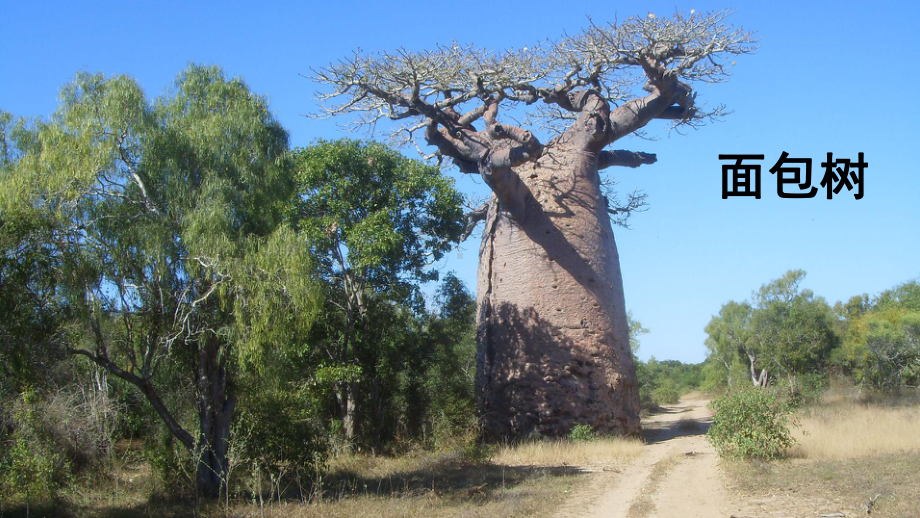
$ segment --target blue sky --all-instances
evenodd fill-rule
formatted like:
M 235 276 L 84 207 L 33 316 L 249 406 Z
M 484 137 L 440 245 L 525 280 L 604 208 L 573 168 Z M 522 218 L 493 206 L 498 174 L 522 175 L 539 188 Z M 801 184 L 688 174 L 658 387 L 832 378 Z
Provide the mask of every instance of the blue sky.
M 920 167 L 916 159 L 920 105 L 911 88 L 920 82 L 917 33 L 920 10 L 916 2 L 687 2 L 373 2 L 29 2 L 2 0 L 0 4 L 0 108 L 20 116 L 47 117 L 56 108 L 59 89 L 81 70 L 134 76 L 151 98 L 163 93 L 188 62 L 221 65 L 230 76 L 242 76 L 256 93 L 265 94 L 297 147 L 318 139 L 350 136 L 335 121 L 306 118 L 317 109 L 312 98 L 318 86 L 301 76 L 359 49 L 372 52 L 402 48 L 421 49 L 454 39 L 492 49 L 524 46 L 585 28 L 589 16 L 598 23 L 651 13 L 664 17 L 676 10 L 737 9 L 730 21 L 758 33 L 761 48 L 753 55 L 740 57 L 728 84 L 698 86 L 699 102 L 724 103 L 735 112 L 725 120 L 682 135 L 668 134 L 664 124 L 654 122 L 646 129 L 659 140 L 624 139 L 613 147 L 658 153 L 657 165 L 614 172 L 624 191 L 641 188 L 649 195 L 650 210 L 633 218 L 631 230 L 616 230 L 628 308 L 652 332 L 644 337 L 640 357 L 700 362 L 705 356 L 703 328 L 725 301 L 747 299 L 755 288 L 795 267 L 809 272 L 804 285 L 832 302 L 862 293 L 873 294 L 920 275 Z M 777 198 L 774 178 L 767 171 L 784 150 L 793 157 L 812 158 L 817 184 L 826 152 L 853 160 L 862 151 L 867 162 L 864 199 L 857 201 L 845 190 L 835 197 L 794 200 Z M 763 198 L 721 198 L 721 153 L 763 154 Z M 474 288 L 478 239 L 472 238 L 444 264 Z M 463 177 L 458 184 L 469 194 L 483 193 L 482 185 Z

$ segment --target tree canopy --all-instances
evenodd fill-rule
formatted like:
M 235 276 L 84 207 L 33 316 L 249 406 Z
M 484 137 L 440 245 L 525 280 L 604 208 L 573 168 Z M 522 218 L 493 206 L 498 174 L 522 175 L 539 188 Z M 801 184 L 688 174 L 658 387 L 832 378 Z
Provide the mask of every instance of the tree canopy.
M 834 330 L 834 321 L 830 306 L 824 300 L 800 285 L 806 274 L 801 270 L 790 270 L 781 277 L 763 285 L 754 294 L 754 303 L 729 301 L 720 310 L 719 315 L 714 316 L 706 328 L 708 336 L 706 343 L 711 357 L 725 366 L 730 380 L 734 364 L 739 361 L 748 365 L 754 386 L 765 387 L 772 375 L 781 375 L 787 378 L 791 390 L 795 391 L 798 375 L 819 371 L 824 365 L 837 340 Z
M 192 66 L 179 75 L 173 92 L 150 103 L 134 80 L 127 77 L 81 74 L 63 90 L 60 108 L 49 121 L 22 130 L 13 152 L 6 145 L 0 202 L 5 238 L 10 230 L 27 224 L 42 228 L 40 250 L 44 260 L 65 270 L 54 289 L 73 318 L 69 351 L 87 358 L 140 389 L 176 438 L 199 459 L 199 486 L 213 496 L 227 467 L 226 454 L 230 422 L 237 402 L 232 383 L 240 366 L 259 357 L 261 349 L 285 345 L 307 330 L 320 305 L 310 249 L 282 220 L 283 210 L 289 205 L 294 186 L 287 134 L 270 113 L 266 99 L 253 94 L 240 79 L 227 79 L 218 68 Z M 159 373 L 175 362 L 190 375 L 199 414 L 197 430 L 184 423 L 164 401 Z
M 408 143 L 419 134 L 438 150 L 434 154 L 452 158 L 462 172 L 479 174 L 482 164 L 496 170 L 520 164 L 539 154 L 542 145 L 530 131 L 496 121 L 498 105 L 521 107 L 526 114 L 524 124 L 550 128 L 558 135 L 577 124 L 590 126 L 598 149 L 640 129 L 652 119 L 668 119 L 676 125 L 691 125 L 725 113 L 722 106 L 707 108 L 697 103 L 691 82 L 724 82 L 733 63 L 731 56 L 753 52 L 755 41 L 753 34 L 727 24 L 728 10 L 704 14 L 693 11 L 666 18 L 649 15 L 601 25 L 591 23 L 588 29 L 561 39 L 497 52 L 456 42 L 420 52 L 402 49 L 371 55 L 359 53 L 313 72 L 313 78 L 331 89 L 320 94 L 327 115 L 354 114 L 356 126 L 374 125 L 383 119 L 407 122 L 393 129 L 393 135 Z M 601 155 L 601 168 L 611 165 L 636 166 L 654 160 L 650 155 L 624 152 L 608 152 Z M 601 109 L 596 101 L 603 101 L 611 107 Z M 481 131 L 473 125 L 481 120 L 485 126 Z
M 462 197 L 453 187 L 453 182 L 436 167 L 406 158 L 380 144 L 343 140 L 331 142 L 320 141 L 295 153 L 297 176 L 297 199 L 290 216 L 319 261 L 319 273 L 326 282 L 327 300 L 324 331 L 318 341 L 329 356 L 323 369 L 335 379 L 337 402 L 347 439 L 352 442 L 363 423 L 378 422 L 365 437 L 376 446 L 384 432 L 380 416 L 369 415 L 389 393 L 379 387 L 395 385 L 385 378 L 386 371 L 397 372 L 410 351 L 421 353 L 420 344 L 407 336 L 407 329 L 417 324 L 413 313 L 425 313 L 418 286 L 423 282 L 437 280 L 438 272 L 432 267 L 458 240 L 463 230 Z M 412 309 L 394 310 L 391 303 Z

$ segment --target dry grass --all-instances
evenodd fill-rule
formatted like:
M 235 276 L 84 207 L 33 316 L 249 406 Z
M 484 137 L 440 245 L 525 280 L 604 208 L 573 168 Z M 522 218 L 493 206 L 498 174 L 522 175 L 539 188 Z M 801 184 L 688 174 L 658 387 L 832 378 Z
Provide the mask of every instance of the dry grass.
M 109 477 L 83 481 L 58 504 L 32 515 L 100 516 L 110 518 L 144 516 L 191 516 L 364 517 L 393 516 L 416 517 L 551 516 L 587 479 L 591 467 L 622 467 L 641 451 L 641 441 L 610 438 L 586 443 L 563 441 L 529 442 L 513 446 L 484 447 L 473 461 L 461 451 L 437 452 L 420 451 L 399 456 L 341 455 L 331 459 L 320 486 L 301 495 L 290 491 L 280 500 L 258 502 L 258 498 L 241 494 L 226 504 L 163 499 L 167 494 L 158 489 L 144 459 L 133 458 Z M 25 515 L 25 510 L 0 506 L 2 516 Z
M 748 504 L 744 510 L 747 516 L 811 516 L 823 514 L 844 513 L 849 516 L 865 515 L 866 503 L 876 495 L 881 495 L 872 508 L 872 516 L 920 517 L 920 492 L 917 483 L 920 478 L 920 408 L 916 401 L 916 394 L 906 394 L 899 398 L 860 394 L 855 391 L 832 390 L 817 404 L 801 412 L 796 435 L 799 443 L 790 453 L 789 458 L 773 462 L 731 462 L 725 464 L 739 494 L 744 494 Z
M 846 459 L 867 457 L 891 453 L 920 452 L 920 407 L 907 407 L 899 408 L 868 406 L 851 402 L 814 408 L 801 417 L 796 432 L 797 446 L 790 451 L 791 456 L 812 459 Z
M 744 516 L 770 517 L 817 516 L 824 514 L 843 513 L 847 516 L 866 516 L 865 505 L 876 495 L 881 495 L 873 506 L 871 516 L 897 518 L 920 517 L 920 493 L 917 481 L 920 477 L 920 453 L 890 454 L 842 460 L 809 460 L 793 459 L 768 463 L 748 462 L 731 462 L 725 464 L 736 494 L 744 494 L 743 502 L 747 504 L 739 515 Z
M 551 440 L 527 442 L 514 445 L 501 446 L 492 458 L 493 463 L 508 466 L 552 466 L 605 467 L 623 465 L 641 454 L 644 444 L 640 439 L 614 438 L 603 438 L 590 442 L 574 442 L 566 440 Z
M 323 484 L 327 489 L 310 504 L 281 503 L 264 508 L 235 505 L 233 515 L 240 516 L 350 517 L 403 516 L 407 517 L 512 516 L 541 516 L 560 505 L 585 474 L 567 462 L 577 458 L 567 454 L 569 449 L 548 447 L 546 451 L 557 451 L 554 459 L 544 458 L 547 462 L 519 462 L 533 457 L 532 453 L 520 454 L 517 447 L 502 448 L 507 461 L 470 461 L 458 452 L 423 452 L 395 457 L 356 455 L 343 455 L 331 460 L 329 474 Z M 523 449 L 528 452 L 536 451 L 537 444 L 527 444 Z
M 484 517 L 507 516 L 541 516 L 552 515 L 576 484 L 578 477 L 571 473 L 567 476 L 545 471 L 534 471 L 521 481 L 508 474 L 507 485 L 503 488 L 499 482 L 487 485 L 481 484 L 463 489 L 418 488 L 404 492 L 378 496 L 373 494 L 356 495 L 309 504 L 289 503 L 276 504 L 262 508 L 255 505 L 234 505 L 230 516 L 250 516 L 323 518 L 382 517 Z

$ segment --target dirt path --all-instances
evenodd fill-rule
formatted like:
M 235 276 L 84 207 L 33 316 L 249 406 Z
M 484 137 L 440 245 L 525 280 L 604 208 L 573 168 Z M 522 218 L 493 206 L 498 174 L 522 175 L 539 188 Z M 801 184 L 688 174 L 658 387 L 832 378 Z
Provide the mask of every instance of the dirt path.
M 642 456 L 622 472 L 600 478 L 589 499 L 572 509 L 574 516 L 614 518 L 673 517 L 689 518 L 696 517 L 729 517 L 741 508 L 732 502 L 730 495 L 725 489 L 717 463 L 716 454 L 704 435 L 709 426 L 711 414 L 706 407 L 708 400 L 686 399 L 675 405 L 666 407 L 642 423 L 648 445 Z

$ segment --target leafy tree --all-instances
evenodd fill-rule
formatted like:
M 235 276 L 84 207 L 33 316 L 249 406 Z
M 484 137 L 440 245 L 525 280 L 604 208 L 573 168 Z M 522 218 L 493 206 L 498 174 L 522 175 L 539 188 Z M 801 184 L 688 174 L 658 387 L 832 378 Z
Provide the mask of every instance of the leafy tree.
M 867 296 L 863 296 L 864 301 L 859 311 L 844 311 L 845 329 L 841 346 L 835 353 L 834 360 L 844 371 L 852 375 L 858 383 L 866 384 L 887 390 L 898 390 L 903 384 L 916 384 L 920 379 L 920 330 L 917 324 L 920 320 L 920 282 L 911 281 L 887 290 L 870 300 Z
M 891 323 L 881 319 L 872 319 L 868 321 L 868 331 L 866 335 L 866 344 L 871 357 L 870 370 L 872 380 L 877 386 L 891 390 L 898 390 L 905 382 L 905 374 L 914 378 L 918 373 L 917 369 L 920 358 L 920 313 L 911 312 L 902 316 L 896 324 Z
M 903 283 L 890 290 L 886 290 L 880 294 L 873 305 L 879 309 L 885 309 L 895 307 L 914 312 L 920 312 L 920 281 L 915 280 Z
M 451 441 L 458 437 L 470 441 L 478 439 L 478 430 L 476 426 L 474 382 L 476 365 L 475 324 L 475 298 L 455 275 L 449 273 L 442 282 L 437 294 L 438 311 L 429 317 L 427 332 L 428 338 L 427 369 L 424 386 L 420 393 L 427 406 L 427 410 L 436 444 Z
M 799 270 L 786 272 L 783 277 L 766 284 L 755 294 L 756 307 L 752 317 L 754 347 L 762 355 L 764 367 L 786 376 L 793 394 L 797 392 L 797 379 L 800 374 L 822 370 L 830 352 L 836 343 L 831 307 L 821 297 L 817 297 L 809 290 L 799 288 L 806 272 Z
M 22 146 L 0 180 L 0 216 L 4 221 L 39 222 L 44 230 L 40 248 L 48 262 L 63 269 L 55 293 L 64 301 L 72 323 L 71 352 L 85 357 L 139 389 L 170 431 L 196 460 L 198 489 L 207 496 L 217 497 L 228 471 L 227 449 L 236 402 L 236 380 L 241 369 L 257 365 L 265 349 L 289 344 L 307 330 L 319 304 L 309 250 L 281 220 L 294 188 L 287 133 L 272 117 L 265 99 L 253 94 L 240 79 L 226 79 L 220 69 L 192 66 L 180 74 L 173 92 L 150 103 L 136 83 L 128 77 L 81 74 L 63 90 L 60 108 L 48 122 L 37 122 L 29 131 L 29 146 Z M 182 422 L 183 416 L 167 406 L 165 374 L 172 372 L 191 390 L 198 416 L 193 423 Z
M 619 219 L 642 205 L 641 197 L 633 196 L 621 206 L 605 195 L 598 171 L 613 166 L 635 167 L 655 162 L 654 154 L 605 149 L 619 139 L 639 132 L 653 120 L 666 119 L 678 126 L 693 126 L 723 112 L 721 108 L 707 109 L 696 103 L 693 82 L 718 82 L 727 78 L 731 57 L 753 51 L 753 35 L 726 24 L 727 13 L 630 18 L 620 24 L 598 25 L 555 42 L 496 52 L 455 43 L 426 51 L 355 55 L 314 73 L 315 79 L 330 89 L 322 95 L 328 115 L 354 114 L 357 123 L 372 126 L 383 119 L 399 121 L 392 129 L 395 137 L 421 141 L 434 148 L 434 157 L 451 159 L 462 173 L 479 175 L 492 191 L 492 199 L 469 214 L 469 224 L 486 221 L 480 258 L 478 345 L 480 405 L 486 431 L 493 436 L 540 434 L 565 436 L 574 422 L 590 423 L 598 432 L 638 433 L 639 427 L 637 382 L 629 347 L 628 328 L 617 249 L 612 235 L 611 218 Z M 547 127 L 552 140 L 542 140 L 532 131 L 499 120 L 501 109 L 518 114 L 530 128 Z M 582 366 L 573 384 L 550 382 L 575 362 Z M 564 401 L 573 414 L 560 420 L 546 401 Z
M 327 287 L 327 319 L 338 323 L 325 326 L 326 332 L 321 341 L 329 362 L 325 368 L 338 376 L 336 394 L 337 406 L 347 440 L 355 440 L 359 420 L 365 419 L 370 427 L 375 408 L 379 408 L 380 381 L 376 375 L 385 343 L 396 344 L 397 325 L 412 326 L 410 313 L 421 311 L 418 283 L 436 279 L 438 273 L 430 267 L 457 242 L 463 230 L 461 196 L 453 187 L 452 180 L 442 175 L 438 168 L 404 157 L 380 144 L 342 140 L 331 142 L 321 141 L 295 153 L 298 203 L 291 217 L 320 260 L 319 268 Z M 400 313 L 391 303 L 409 307 L 409 313 Z M 376 443 L 381 435 L 376 432 L 369 432 Z M 380 430 L 382 426 L 378 418 L 372 429 Z M 360 401 L 366 401 L 365 409 L 359 408 Z
M 738 361 L 748 364 L 752 382 L 755 387 L 764 388 L 774 374 L 785 376 L 793 393 L 797 393 L 797 381 L 800 374 L 821 371 L 832 349 L 836 345 L 835 325 L 830 306 L 821 297 L 815 297 L 811 291 L 799 288 L 806 272 L 794 270 L 764 285 L 754 293 L 754 303 L 730 301 L 721 308 L 718 316 L 714 317 L 706 327 L 708 335 L 706 344 L 710 352 L 709 358 L 723 364 L 727 371 L 730 384 L 733 367 Z
M 62 264 L 46 253 L 43 244 L 50 232 L 46 220 L 17 218 L 0 211 L 0 316 L 0 397 L 17 395 L 31 385 L 40 384 L 50 371 L 52 366 L 62 355 L 63 325 L 60 301 L 55 290 L 62 273 Z M 14 168 L 23 153 L 35 145 L 34 138 L 24 121 L 14 121 L 10 114 L 0 111 L 0 178 L 14 175 Z
M 740 361 L 745 361 L 749 363 L 751 380 L 755 386 L 764 386 L 767 376 L 767 372 L 764 368 L 757 372 L 755 365 L 757 358 L 757 351 L 753 348 L 752 338 L 753 332 L 751 320 L 753 309 L 749 303 L 730 301 L 722 306 L 718 316 L 713 317 L 706 327 L 707 338 L 705 344 L 709 352 L 708 359 L 722 364 L 725 368 L 727 384 L 730 388 L 733 384 L 732 374 L 736 363 Z
M 643 408 L 654 408 L 664 404 L 672 404 L 677 403 L 682 395 L 692 390 L 699 388 L 702 382 L 702 364 L 687 364 L 674 360 L 666 360 L 660 361 L 652 356 L 647 362 L 637 361 L 637 370 L 640 386 L 640 397 Z

